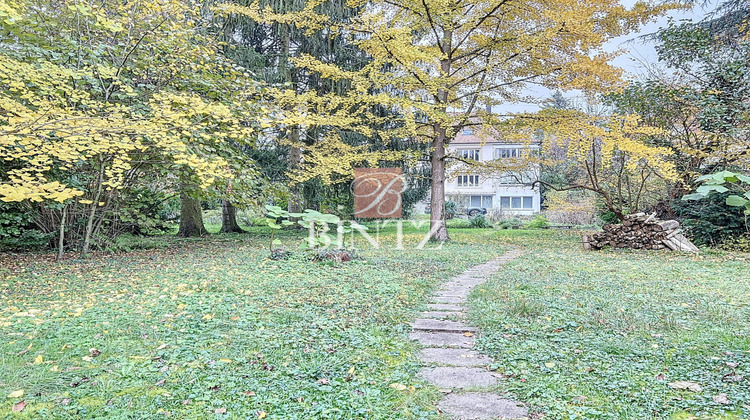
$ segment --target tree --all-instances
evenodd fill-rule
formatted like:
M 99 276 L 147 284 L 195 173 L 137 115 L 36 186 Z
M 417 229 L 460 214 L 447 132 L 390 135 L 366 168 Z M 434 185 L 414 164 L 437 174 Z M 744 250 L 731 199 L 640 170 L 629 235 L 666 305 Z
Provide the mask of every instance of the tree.
M 446 145 L 463 126 L 474 125 L 491 126 L 496 120 L 482 111 L 486 106 L 521 98 L 521 90 L 527 83 L 537 83 L 554 88 L 596 90 L 617 84 L 619 72 L 606 63 L 613 55 L 601 51 L 602 44 L 613 37 L 628 33 L 650 18 L 674 7 L 668 4 L 656 6 L 638 3 L 630 10 L 618 4 L 596 0 L 551 2 L 535 1 L 519 4 L 506 0 L 494 0 L 479 3 L 454 0 L 423 1 L 419 0 L 374 1 L 352 24 L 340 30 L 350 35 L 353 43 L 374 59 L 360 71 L 351 72 L 314 57 L 300 57 L 296 63 L 331 80 L 351 80 L 354 97 L 342 98 L 333 104 L 349 110 L 345 120 L 350 123 L 353 117 L 372 116 L 366 105 L 375 103 L 400 110 L 404 125 L 383 136 L 387 138 L 414 138 L 431 144 L 430 163 L 432 175 L 431 200 L 431 237 L 440 241 L 450 239 L 444 222 Z M 309 25 L 327 25 L 326 18 L 311 13 Z M 476 115 L 483 117 L 476 122 L 469 120 Z M 402 95 L 388 95 L 389 92 L 402 92 Z
M 130 2 L 124 5 L 108 2 L 98 5 L 63 2 L 45 5 L 45 13 L 37 13 L 37 3 L 33 0 L 3 2 L 0 11 L 0 36 L 5 47 L 0 56 L 0 152 L 8 168 L 0 174 L 0 200 L 38 204 L 56 201 L 66 204 L 60 209 L 70 219 L 74 209 L 83 209 L 84 221 L 81 250 L 86 255 L 98 230 L 107 223 L 104 215 L 113 215 L 124 194 L 148 175 L 158 173 L 165 179 L 179 179 L 174 174 L 187 174 L 197 188 L 209 188 L 216 180 L 234 176 L 226 157 L 231 154 L 232 142 L 251 140 L 255 137 L 255 98 L 257 86 L 248 75 L 218 54 L 218 45 L 203 29 L 203 18 L 197 11 L 180 2 L 165 4 L 146 1 Z

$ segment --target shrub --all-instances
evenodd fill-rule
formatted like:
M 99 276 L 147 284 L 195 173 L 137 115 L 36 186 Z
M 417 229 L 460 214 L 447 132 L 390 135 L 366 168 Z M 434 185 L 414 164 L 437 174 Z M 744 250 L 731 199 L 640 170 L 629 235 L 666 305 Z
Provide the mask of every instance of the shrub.
M 445 213 L 446 219 L 451 219 L 458 214 L 457 205 L 455 202 L 451 201 L 447 201 L 445 204 Z
M 490 227 L 490 225 L 484 215 L 480 214 L 471 219 L 470 222 L 470 227 L 473 228 L 486 228 Z
M 690 201 L 674 200 L 671 205 L 687 234 L 698 245 L 709 245 L 716 246 L 732 238 L 737 238 L 748 233 L 748 226 L 743 207 L 733 207 L 726 204 L 726 199 L 732 192 L 712 194 L 703 199 L 696 201 Z
M 530 229 L 541 229 L 545 228 L 549 226 L 549 222 L 546 216 L 542 214 L 537 214 L 527 223 L 526 227 Z
M 15 203 L 10 203 L 0 202 L 0 250 L 40 250 L 49 247 L 55 234 L 54 232 L 46 233 L 38 229 L 33 222 L 34 216 L 33 212 Z
M 457 218 L 446 221 L 446 226 L 449 228 L 459 228 L 457 229 L 466 228 L 470 228 L 471 224 L 469 220 L 458 218 Z
M 515 217 L 513 218 L 505 219 L 500 221 L 498 224 L 498 228 L 503 229 L 520 229 L 523 225 L 523 221 L 519 218 Z

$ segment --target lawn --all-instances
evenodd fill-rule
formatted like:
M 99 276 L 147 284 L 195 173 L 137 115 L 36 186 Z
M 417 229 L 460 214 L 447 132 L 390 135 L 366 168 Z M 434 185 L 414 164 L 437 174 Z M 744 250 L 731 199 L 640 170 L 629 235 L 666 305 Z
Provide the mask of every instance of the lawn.
M 43 255 L 0 255 L 0 396 L 23 390 L 24 396 L 7 398 L 0 408 L 0 417 L 37 418 L 266 418 L 270 419 L 351 418 L 437 418 L 434 404 L 440 397 L 439 391 L 418 379 L 417 347 L 407 339 L 408 322 L 421 309 L 429 292 L 442 281 L 472 265 L 489 260 L 515 246 L 525 253 L 471 294 L 469 320 L 483 329 L 477 345 L 497 359 L 496 370 L 506 376 L 499 389 L 527 402 L 535 414 L 547 418 L 633 418 L 746 417 L 750 415 L 750 268 L 750 255 L 708 252 L 699 256 L 668 254 L 663 252 L 581 251 L 577 233 L 538 231 L 452 230 L 453 241 L 439 249 L 413 250 L 423 233 L 408 228 L 404 251 L 394 249 L 393 229 L 382 234 L 382 249 L 361 248 L 360 258 L 348 263 L 312 262 L 299 251 L 281 262 L 268 259 L 268 233 L 255 227 L 248 235 L 217 235 L 201 240 L 162 239 L 126 242 L 127 247 L 158 246 L 114 255 L 98 255 L 86 261 L 70 259 L 58 264 Z M 698 383 L 702 391 L 673 390 L 666 384 L 680 380 Z M 290 249 L 300 240 L 287 232 L 281 238 Z M 27 405 L 21 413 L 11 413 L 12 405 L 23 399 Z M 712 401 L 723 393 L 729 404 Z
M 655 251 L 582 251 L 575 234 L 547 232 L 541 234 L 519 231 L 511 234 L 513 244 L 524 248 L 525 255 L 513 262 L 470 296 L 470 320 L 484 332 L 477 343 L 481 349 L 496 358 L 498 370 L 506 376 L 504 388 L 550 418 L 608 418 L 631 419 L 658 418 L 750 418 L 750 255 L 709 252 L 696 256 Z M 700 385 L 700 392 L 672 389 L 668 383 L 687 381 Z
M 299 252 L 283 262 L 268 259 L 268 232 L 213 237 L 205 240 L 181 241 L 164 237 L 146 243 L 160 248 L 109 256 L 100 255 L 86 261 L 71 259 L 59 264 L 42 255 L 0 256 L 0 393 L 3 399 L 0 416 L 63 418 L 266 418 L 270 419 L 351 418 L 433 418 L 437 390 L 425 386 L 415 376 L 419 369 L 414 344 L 407 341 L 407 323 L 437 283 L 468 267 L 504 252 L 490 232 L 456 233 L 456 241 L 439 249 L 399 251 L 386 248 L 363 250 L 359 259 L 347 263 L 311 262 Z M 21 413 L 11 413 L 12 405 L 22 399 L 27 406 Z M 408 234 L 405 246 L 419 242 L 422 234 Z M 383 236 L 383 246 L 394 247 L 392 233 Z M 292 248 L 299 241 L 288 234 L 284 241 Z M 24 396 L 4 397 L 23 389 Z

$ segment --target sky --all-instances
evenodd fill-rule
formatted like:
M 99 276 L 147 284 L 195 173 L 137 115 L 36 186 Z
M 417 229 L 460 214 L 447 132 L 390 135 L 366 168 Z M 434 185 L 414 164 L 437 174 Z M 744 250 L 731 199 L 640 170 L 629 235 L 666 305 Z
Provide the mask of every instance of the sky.
M 616 38 L 611 41 L 603 48 L 607 51 L 614 51 L 618 49 L 626 49 L 625 53 L 613 60 L 612 63 L 626 71 L 626 78 L 633 78 L 647 74 L 643 63 L 656 63 L 658 59 L 653 42 L 643 39 L 643 36 L 654 33 L 663 27 L 667 26 L 670 17 L 677 21 L 691 19 L 695 21 L 701 20 L 705 15 L 716 7 L 720 0 L 709 0 L 695 5 L 692 9 L 673 11 L 642 27 L 639 32 Z M 493 112 L 500 113 L 525 112 L 533 112 L 539 109 L 538 105 L 530 104 L 515 104 L 509 103 L 493 107 Z M 528 89 L 527 94 L 537 97 L 545 98 L 550 97 L 551 92 L 544 88 L 536 86 L 532 89 Z M 632 0 L 624 0 L 620 2 L 629 8 L 636 2 Z M 567 97 L 573 99 L 578 95 L 574 93 L 563 93 Z

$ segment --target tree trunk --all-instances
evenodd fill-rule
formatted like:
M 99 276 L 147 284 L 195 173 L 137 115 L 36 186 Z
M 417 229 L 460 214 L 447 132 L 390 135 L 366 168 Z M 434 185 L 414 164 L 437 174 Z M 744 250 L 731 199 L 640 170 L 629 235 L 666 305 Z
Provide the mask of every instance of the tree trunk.
M 431 240 L 443 242 L 450 239 L 447 231 L 445 212 L 445 128 L 437 128 L 438 133 L 433 145 L 434 149 L 431 156 L 432 176 L 430 209 L 431 215 L 430 226 Z
M 105 168 L 104 160 L 100 155 L 100 169 L 97 178 L 97 189 L 92 202 L 87 222 L 84 236 L 84 240 L 81 252 L 81 258 L 86 258 L 90 248 L 91 239 L 94 229 L 94 220 L 102 191 Z
M 182 237 L 194 237 L 207 235 L 208 233 L 204 225 L 200 203 L 199 199 L 193 198 L 184 192 L 180 194 L 181 205 L 180 216 L 180 224 L 177 236 Z
M 62 211 L 62 212 L 59 230 L 58 245 L 57 261 L 62 260 L 64 253 L 64 242 L 65 228 L 67 216 L 67 205 L 64 205 Z
M 432 174 L 431 197 L 431 217 L 430 224 L 431 240 L 443 242 L 450 239 L 447 231 L 445 209 L 445 151 L 447 139 L 446 132 L 446 127 L 439 123 L 434 124 L 435 137 L 431 159 Z M 445 30 L 442 43 L 442 50 L 446 55 L 452 49 L 452 31 Z M 443 112 L 447 112 L 448 92 L 446 88 L 440 88 L 437 93 L 437 98 L 438 102 L 442 107 Z M 445 76 L 449 75 L 451 70 L 451 59 L 448 57 L 441 60 L 440 67 L 440 72 Z
M 222 200 L 222 223 L 221 232 L 226 233 L 242 233 L 246 232 L 238 225 L 236 218 L 236 208 L 227 200 Z
M 298 168 L 301 162 L 301 149 L 296 145 L 299 141 L 299 126 L 291 127 L 290 136 L 291 145 L 289 154 L 288 171 L 291 172 Z M 289 196 L 287 210 L 292 213 L 301 213 L 303 209 L 303 200 L 302 185 L 298 183 L 290 186 L 290 194 Z

